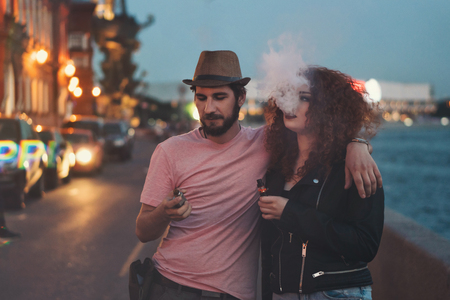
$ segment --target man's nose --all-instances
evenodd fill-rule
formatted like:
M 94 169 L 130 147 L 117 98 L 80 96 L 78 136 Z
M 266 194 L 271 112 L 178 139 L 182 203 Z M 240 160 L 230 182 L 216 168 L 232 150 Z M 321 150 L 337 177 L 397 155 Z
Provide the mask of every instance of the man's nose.
M 206 103 L 205 104 L 204 112 L 208 114 L 211 113 L 212 113 L 216 111 L 216 107 L 214 101 L 211 99 L 207 99 Z

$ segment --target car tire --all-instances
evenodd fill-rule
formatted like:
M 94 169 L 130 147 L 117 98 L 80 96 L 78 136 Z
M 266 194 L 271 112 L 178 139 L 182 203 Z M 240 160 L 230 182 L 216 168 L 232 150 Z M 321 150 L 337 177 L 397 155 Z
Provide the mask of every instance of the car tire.
M 44 190 L 44 179 L 42 175 L 37 182 L 31 187 L 28 193 L 29 196 L 35 198 L 39 199 L 42 198 Z
M 72 171 L 70 170 L 67 176 L 63 178 L 62 177 L 62 182 L 65 184 L 69 183 L 71 180 L 72 175 Z
M 56 168 L 54 169 L 49 169 L 45 177 L 45 188 L 48 189 L 55 189 L 58 185 L 58 173 Z

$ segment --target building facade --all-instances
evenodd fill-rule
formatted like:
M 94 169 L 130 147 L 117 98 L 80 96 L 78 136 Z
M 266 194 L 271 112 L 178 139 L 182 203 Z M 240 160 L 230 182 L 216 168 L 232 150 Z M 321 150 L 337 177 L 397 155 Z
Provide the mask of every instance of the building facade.
M 78 87 L 87 83 L 90 95 L 92 87 L 92 49 L 89 42 L 90 38 L 89 33 L 90 28 L 80 28 L 74 26 L 73 5 L 79 5 L 70 0 L 0 0 L 0 68 L 4 72 L 0 72 L 0 113 L 4 116 L 12 116 L 21 113 L 25 113 L 32 118 L 35 124 L 50 125 L 56 126 L 60 125 L 63 119 L 78 109 L 82 113 L 92 113 L 92 106 L 85 110 L 83 104 L 78 105 L 77 101 L 84 103 L 80 95 L 78 100 L 74 93 L 68 90 L 72 77 L 79 76 L 79 82 Z M 84 1 L 82 5 L 87 5 L 91 6 L 90 15 L 77 20 L 74 24 L 81 24 L 90 20 L 96 4 Z M 88 55 L 87 59 L 78 53 L 85 50 Z M 67 72 L 71 67 L 75 73 Z M 86 33 L 80 34 L 82 30 L 87 31 L 87 38 Z

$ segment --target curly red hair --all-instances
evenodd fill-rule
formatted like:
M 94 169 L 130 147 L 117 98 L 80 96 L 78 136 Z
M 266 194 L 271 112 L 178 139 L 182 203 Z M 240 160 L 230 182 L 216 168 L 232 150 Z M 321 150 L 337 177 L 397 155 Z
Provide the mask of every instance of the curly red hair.
M 265 146 L 270 155 L 269 171 L 277 169 L 284 175 L 287 181 L 292 179 L 294 175 L 302 177 L 313 169 L 319 167 L 323 176 L 333 164 L 345 158 L 346 147 L 352 138 L 363 135 L 367 139 L 373 137 L 379 124 L 379 114 L 375 105 L 364 100 L 367 91 L 362 90 L 351 77 L 338 71 L 316 66 L 310 66 L 299 71 L 298 76 L 304 76 L 310 83 L 311 97 L 306 115 L 307 119 L 306 129 L 316 138 L 308 158 L 303 167 L 295 171 L 292 166 L 295 166 L 299 153 L 296 134 L 285 127 L 283 119 L 283 112 L 276 106 L 275 99 L 269 99 L 269 104 L 265 112 L 266 121 L 268 125 L 265 132 Z

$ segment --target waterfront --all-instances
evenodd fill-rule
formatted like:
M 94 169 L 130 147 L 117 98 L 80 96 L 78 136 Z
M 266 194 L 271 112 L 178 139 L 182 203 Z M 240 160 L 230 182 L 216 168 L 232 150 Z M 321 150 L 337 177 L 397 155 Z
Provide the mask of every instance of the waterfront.
M 386 206 L 412 219 L 449 240 L 450 238 L 450 126 L 424 125 L 408 127 L 402 125 L 396 126 L 389 125 L 383 127 L 375 138 L 371 142 L 374 148 L 373 156 L 377 163 L 382 173 L 385 192 Z

